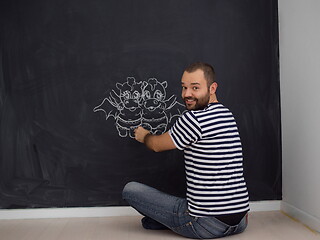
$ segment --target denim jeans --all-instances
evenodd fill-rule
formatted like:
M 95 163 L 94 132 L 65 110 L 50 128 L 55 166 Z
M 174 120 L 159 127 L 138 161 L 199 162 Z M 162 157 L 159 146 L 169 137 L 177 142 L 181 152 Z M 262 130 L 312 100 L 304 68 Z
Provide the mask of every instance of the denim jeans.
M 247 226 L 247 215 L 242 219 L 238 225 L 230 226 L 220 221 L 214 217 L 195 217 L 190 215 L 188 211 L 187 199 L 173 196 L 162 192 L 158 190 L 140 183 L 134 182 L 130 182 L 124 187 L 123 194 L 123 198 L 134 208 L 143 215 L 151 218 L 172 230 L 173 231 L 178 234 L 188 238 L 201 239 L 207 239 L 218 238 L 243 232 Z

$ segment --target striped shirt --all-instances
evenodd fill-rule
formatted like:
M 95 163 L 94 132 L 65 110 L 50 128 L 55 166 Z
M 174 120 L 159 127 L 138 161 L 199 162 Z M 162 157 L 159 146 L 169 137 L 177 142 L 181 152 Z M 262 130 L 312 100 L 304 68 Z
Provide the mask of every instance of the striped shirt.
M 237 126 L 234 118 L 231 112 L 220 103 L 211 103 L 203 110 L 194 110 L 185 112 L 175 123 L 169 131 L 169 133 L 174 143 L 179 150 L 184 150 L 185 165 L 187 185 L 187 196 L 188 206 L 190 214 L 197 217 L 210 216 L 219 216 L 244 212 L 249 211 L 249 199 L 246 184 L 243 175 L 243 163 L 242 148 Z

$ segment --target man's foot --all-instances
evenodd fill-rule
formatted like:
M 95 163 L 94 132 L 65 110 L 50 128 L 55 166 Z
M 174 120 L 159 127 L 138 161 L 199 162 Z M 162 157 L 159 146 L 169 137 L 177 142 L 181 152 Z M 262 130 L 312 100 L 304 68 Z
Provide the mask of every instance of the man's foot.
M 156 221 L 149 217 L 143 217 L 141 221 L 142 222 L 142 226 L 146 229 L 155 230 L 165 230 L 169 228 L 160 223 Z

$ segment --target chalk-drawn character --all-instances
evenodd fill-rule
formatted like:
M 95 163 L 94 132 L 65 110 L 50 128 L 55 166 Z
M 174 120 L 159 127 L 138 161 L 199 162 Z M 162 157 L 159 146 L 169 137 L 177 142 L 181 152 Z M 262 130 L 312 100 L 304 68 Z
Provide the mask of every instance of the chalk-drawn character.
M 184 108 L 182 103 L 180 107 L 179 104 L 176 100 L 176 98 L 173 94 L 169 99 L 166 99 L 166 95 L 167 81 L 160 82 L 155 78 L 149 78 L 147 82 L 143 88 L 143 99 L 142 126 L 153 134 L 161 134 L 165 132 L 168 124 L 174 116 L 178 115 L 180 116 L 182 112 L 181 107 Z
M 152 134 L 160 134 L 164 132 L 168 123 L 168 119 L 165 113 L 166 104 L 165 103 L 166 93 L 165 89 L 167 86 L 167 82 L 165 81 L 161 83 L 155 78 L 150 78 L 147 82 L 143 89 L 143 100 L 142 125 L 145 129 L 149 130 Z
M 129 134 L 130 138 L 134 138 L 134 129 L 141 124 L 142 116 L 141 118 L 142 111 L 141 107 L 142 95 L 142 82 L 136 82 L 135 77 L 128 77 L 126 82 L 122 84 L 120 83 L 116 83 L 116 88 L 120 91 L 117 94 L 113 89 L 110 96 L 104 99 L 102 103 L 98 106 L 94 108 L 94 111 L 104 111 L 107 119 L 112 115 L 115 119 L 115 124 L 118 131 L 120 137 L 125 137 Z M 110 103 L 115 109 L 110 108 L 110 106 L 106 106 L 106 101 Z
M 155 78 L 149 78 L 148 81 L 144 81 L 136 82 L 135 77 L 128 77 L 126 82 L 122 83 L 116 83 L 117 92 L 113 89 L 105 99 L 101 103 L 93 109 L 94 112 L 103 111 L 105 114 L 107 120 L 112 116 L 115 120 L 115 125 L 120 137 L 129 137 L 134 138 L 134 129 L 140 125 L 151 131 L 154 134 L 161 134 L 165 132 L 169 123 L 171 122 L 173 118 L 181 115 L 185 109 L 184 105 L 176 101 L 176 96 L 172 95 L 169 99 L 166 99 L 166 95 L 167 81 L 160 82 Z

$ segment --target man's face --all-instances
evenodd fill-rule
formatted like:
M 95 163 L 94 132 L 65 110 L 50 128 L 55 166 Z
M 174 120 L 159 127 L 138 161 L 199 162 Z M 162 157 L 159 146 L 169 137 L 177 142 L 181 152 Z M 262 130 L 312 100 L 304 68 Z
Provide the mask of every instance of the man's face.
M 188 110 L 198 110 L 203 109 L 208 105 L 210 98 L 210 93 L 208 85 L 207 87 L 207 82 L 205 78 L 202 70 L 199 69 L 192 73 L 184 72 L 181 82 L 182 84 L 182 97 Z

